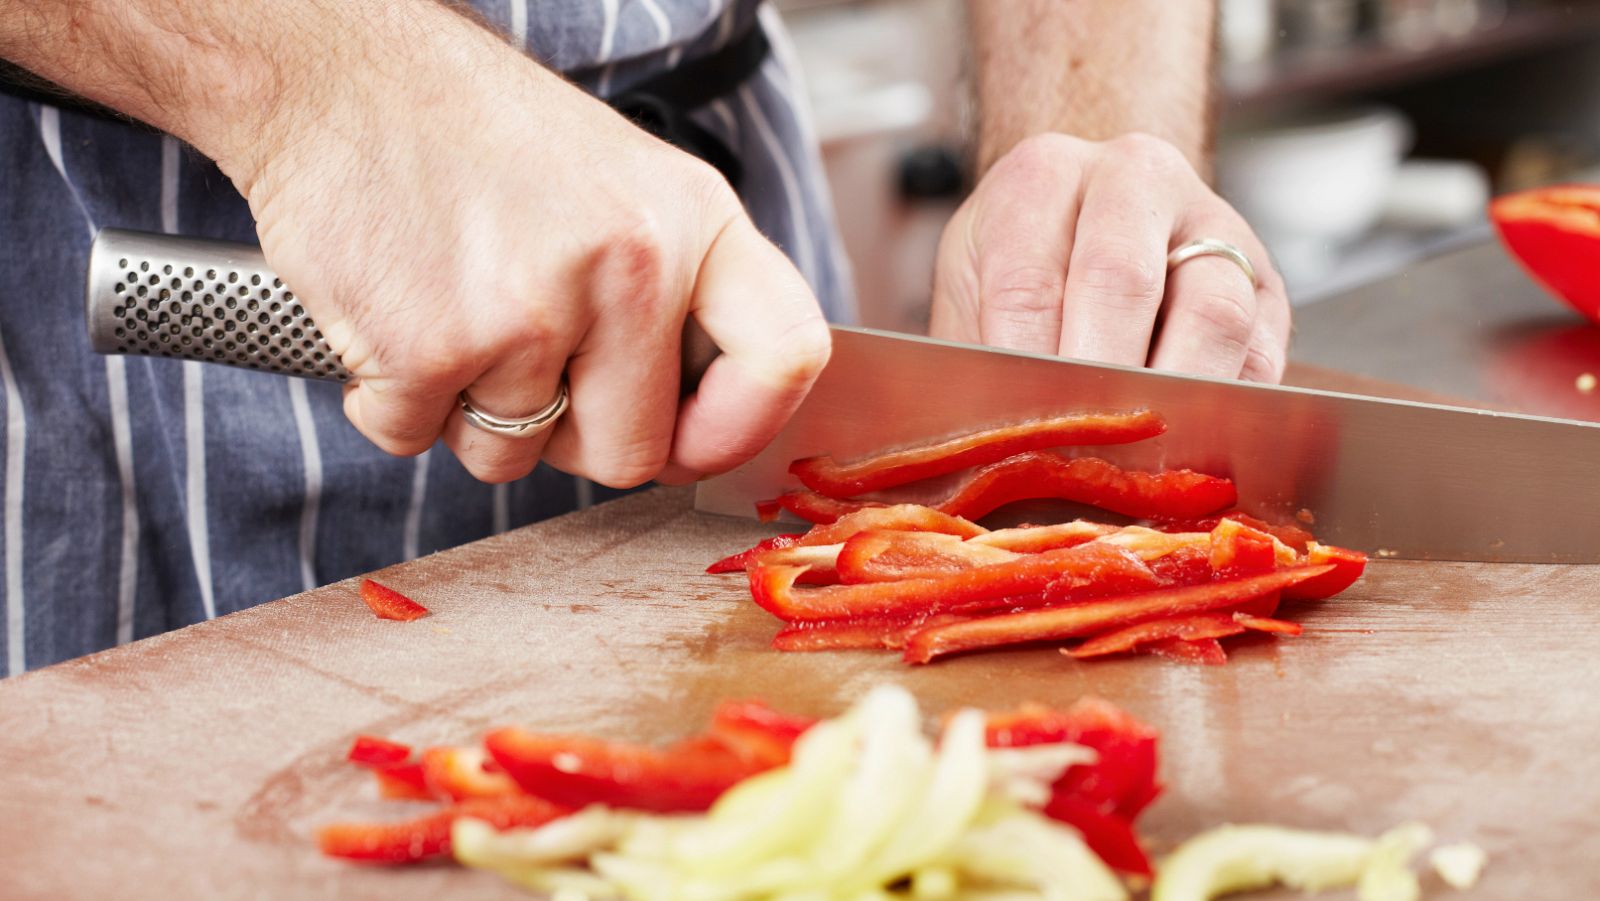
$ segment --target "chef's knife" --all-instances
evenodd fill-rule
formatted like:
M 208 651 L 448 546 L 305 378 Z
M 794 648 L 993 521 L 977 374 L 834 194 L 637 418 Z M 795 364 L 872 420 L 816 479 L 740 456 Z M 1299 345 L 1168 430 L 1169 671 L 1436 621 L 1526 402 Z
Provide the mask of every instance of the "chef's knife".
M 1387 557 L 1514 562 L 1600 563 L 1600 425 L 1303 389 L 1245 383 L 1086 363 L 836 326 L 832 360 L 795 416 L 773 443 L 745 466 L 699 485 L 695 506 L 703 511 L 752 517 L 755 503 L 799 485 L 786 470 L 793 459 L 824 453 L 843 461 L 975 430 L 1076 411 L 1153 409 L 1169 422 L 1165 435 L 1133 445 L 1082 449 L 1134 469 L 1190 468 L 1235 479 L 1242 509 L 1269 520 L 1302 519 L 1324 541 Z

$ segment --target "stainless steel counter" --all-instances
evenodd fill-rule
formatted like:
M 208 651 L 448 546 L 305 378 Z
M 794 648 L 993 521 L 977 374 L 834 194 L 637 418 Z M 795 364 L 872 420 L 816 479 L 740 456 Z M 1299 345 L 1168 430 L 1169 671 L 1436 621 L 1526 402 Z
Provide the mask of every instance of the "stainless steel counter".
M 1535 414 L 1600 421 L 1600 392 L 1584 374 L 1600 378 L 1600 328 L 1589 323 L 1529 280 L 1496 243 L 1484 243 L 1422 261 L 1398 276 L 1296 309 L 1296 334 L 1290 357 L 1296 360 Z

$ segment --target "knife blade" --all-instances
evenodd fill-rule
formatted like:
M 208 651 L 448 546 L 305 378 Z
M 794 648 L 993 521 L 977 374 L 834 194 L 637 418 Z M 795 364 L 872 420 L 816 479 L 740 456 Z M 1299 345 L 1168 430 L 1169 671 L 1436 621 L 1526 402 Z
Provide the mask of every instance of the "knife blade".
M 845 461 L 985 428 L 1078 411 L 1152 409 L 1165 416 L 1166 434 L 1134 445 L 1086 448 L 1083 452 L 1136 469 L 1189 468 L 1235 479 L 1242 510 L 1272 521 L 1308 520 L 1320 540 L 1385 557 L 1492 562 L 1600 563 L 1600 425 L 1589 423 L 1101 365 L 836 325 L 832 360 L 788 425 L 763 452 L 739 468 L 697 486 L 696 509 L 714 513 L 753 517 L 755 503 L 799 485 L 786 471 L 791 460 L 824 453 Z

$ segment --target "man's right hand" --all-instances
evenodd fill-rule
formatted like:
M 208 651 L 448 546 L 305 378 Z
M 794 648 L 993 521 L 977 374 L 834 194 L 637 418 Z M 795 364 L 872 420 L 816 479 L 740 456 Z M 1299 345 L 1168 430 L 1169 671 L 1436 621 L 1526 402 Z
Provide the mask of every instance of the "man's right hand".
M 798 272 L 755 228 L 718 172 L 643 131 L 476 25 L 430 1 L 347 3 L 285 2 L 250 14 L 283 16 L 298 26 L 284 39 L 269 101 L 250 111 L 195 104 L 206 113 L 188 122 L 161 122 L 214 158 L 250 201 L 267 261 L 293 289 L 358 382 L 347 390 L 345 410 L 352 423 L 379 447 L 396 454 L 419 454 L 441 437 L 476 477 L 490 482 L 519 478 L 543 458 L 560 469 L 614 486 L 725 471 L 761 449 L 786 421 L 828 359 L 830 337 L 816 301 Z M 537 412 L 555 396 L 564 371 L 572 407 L 551 430 L 533 438 L 509 438 L 474 429 L 460 415 L 456 398 L 465 389 L 480 409 L 509 419 Z M 679 336 L 692 315 L 722 350 L 689 399 L 679 400 Z

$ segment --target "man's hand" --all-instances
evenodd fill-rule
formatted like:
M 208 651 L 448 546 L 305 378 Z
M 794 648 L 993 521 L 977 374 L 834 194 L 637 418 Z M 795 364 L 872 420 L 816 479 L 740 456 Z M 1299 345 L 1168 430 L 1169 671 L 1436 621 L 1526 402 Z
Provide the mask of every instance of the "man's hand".
M 520 478 L 540 460 L 606 484 L 627 487 L 663 474 L 680 480 L 731 468 L 764 446 L 792 413 L 829 356 L 829 333 L 811 292 L 783 254 L 759 235 L 726 182 L 712 168 L 649 136 L 598 102 L 433 0 L 296 0 L 244 7 L 207 0 L 48 0 L 28 21 L 44 42 L 1 33 L 0 47 L 30 48 L 23 65 L 184 137 L 217 161 L 251 203 L 267 261 L 295 291 L 359 383 L 348 389 L 344 409 L 355 426 L 385 451 L 416 455 L 442 437 L 474 475 L 489 482 Z M 552 430 L 534 438 L 506 438 L 467 426 L 456 405 L 461 390 L 486 412 L 512 418 L 532 414 L 553 399 L 565 372 L 572 405 Z M 723 351 L 689 399 L 679 405 L 679 336 L 692 315 Z
M 946 228 L 937 257 L 932 325 L 934 336 L 1040 353 L 1215 376 L 1274 382 L 1283 376 L 1291 315 L 1283 284 L 1247 223 L 1201 181 L 1179 150 L 1157 138 L 1134 134 L 1098 144 L 1057 133 L 1027 138 L 995 163 Z M 1239 247 L 1256 267 L 1256 286 L 1234 262 L 1215 256 L 1197 257 L 1167 272 L 1166 254 L 1183 243 L 1202 238 L 1220 239 Z

